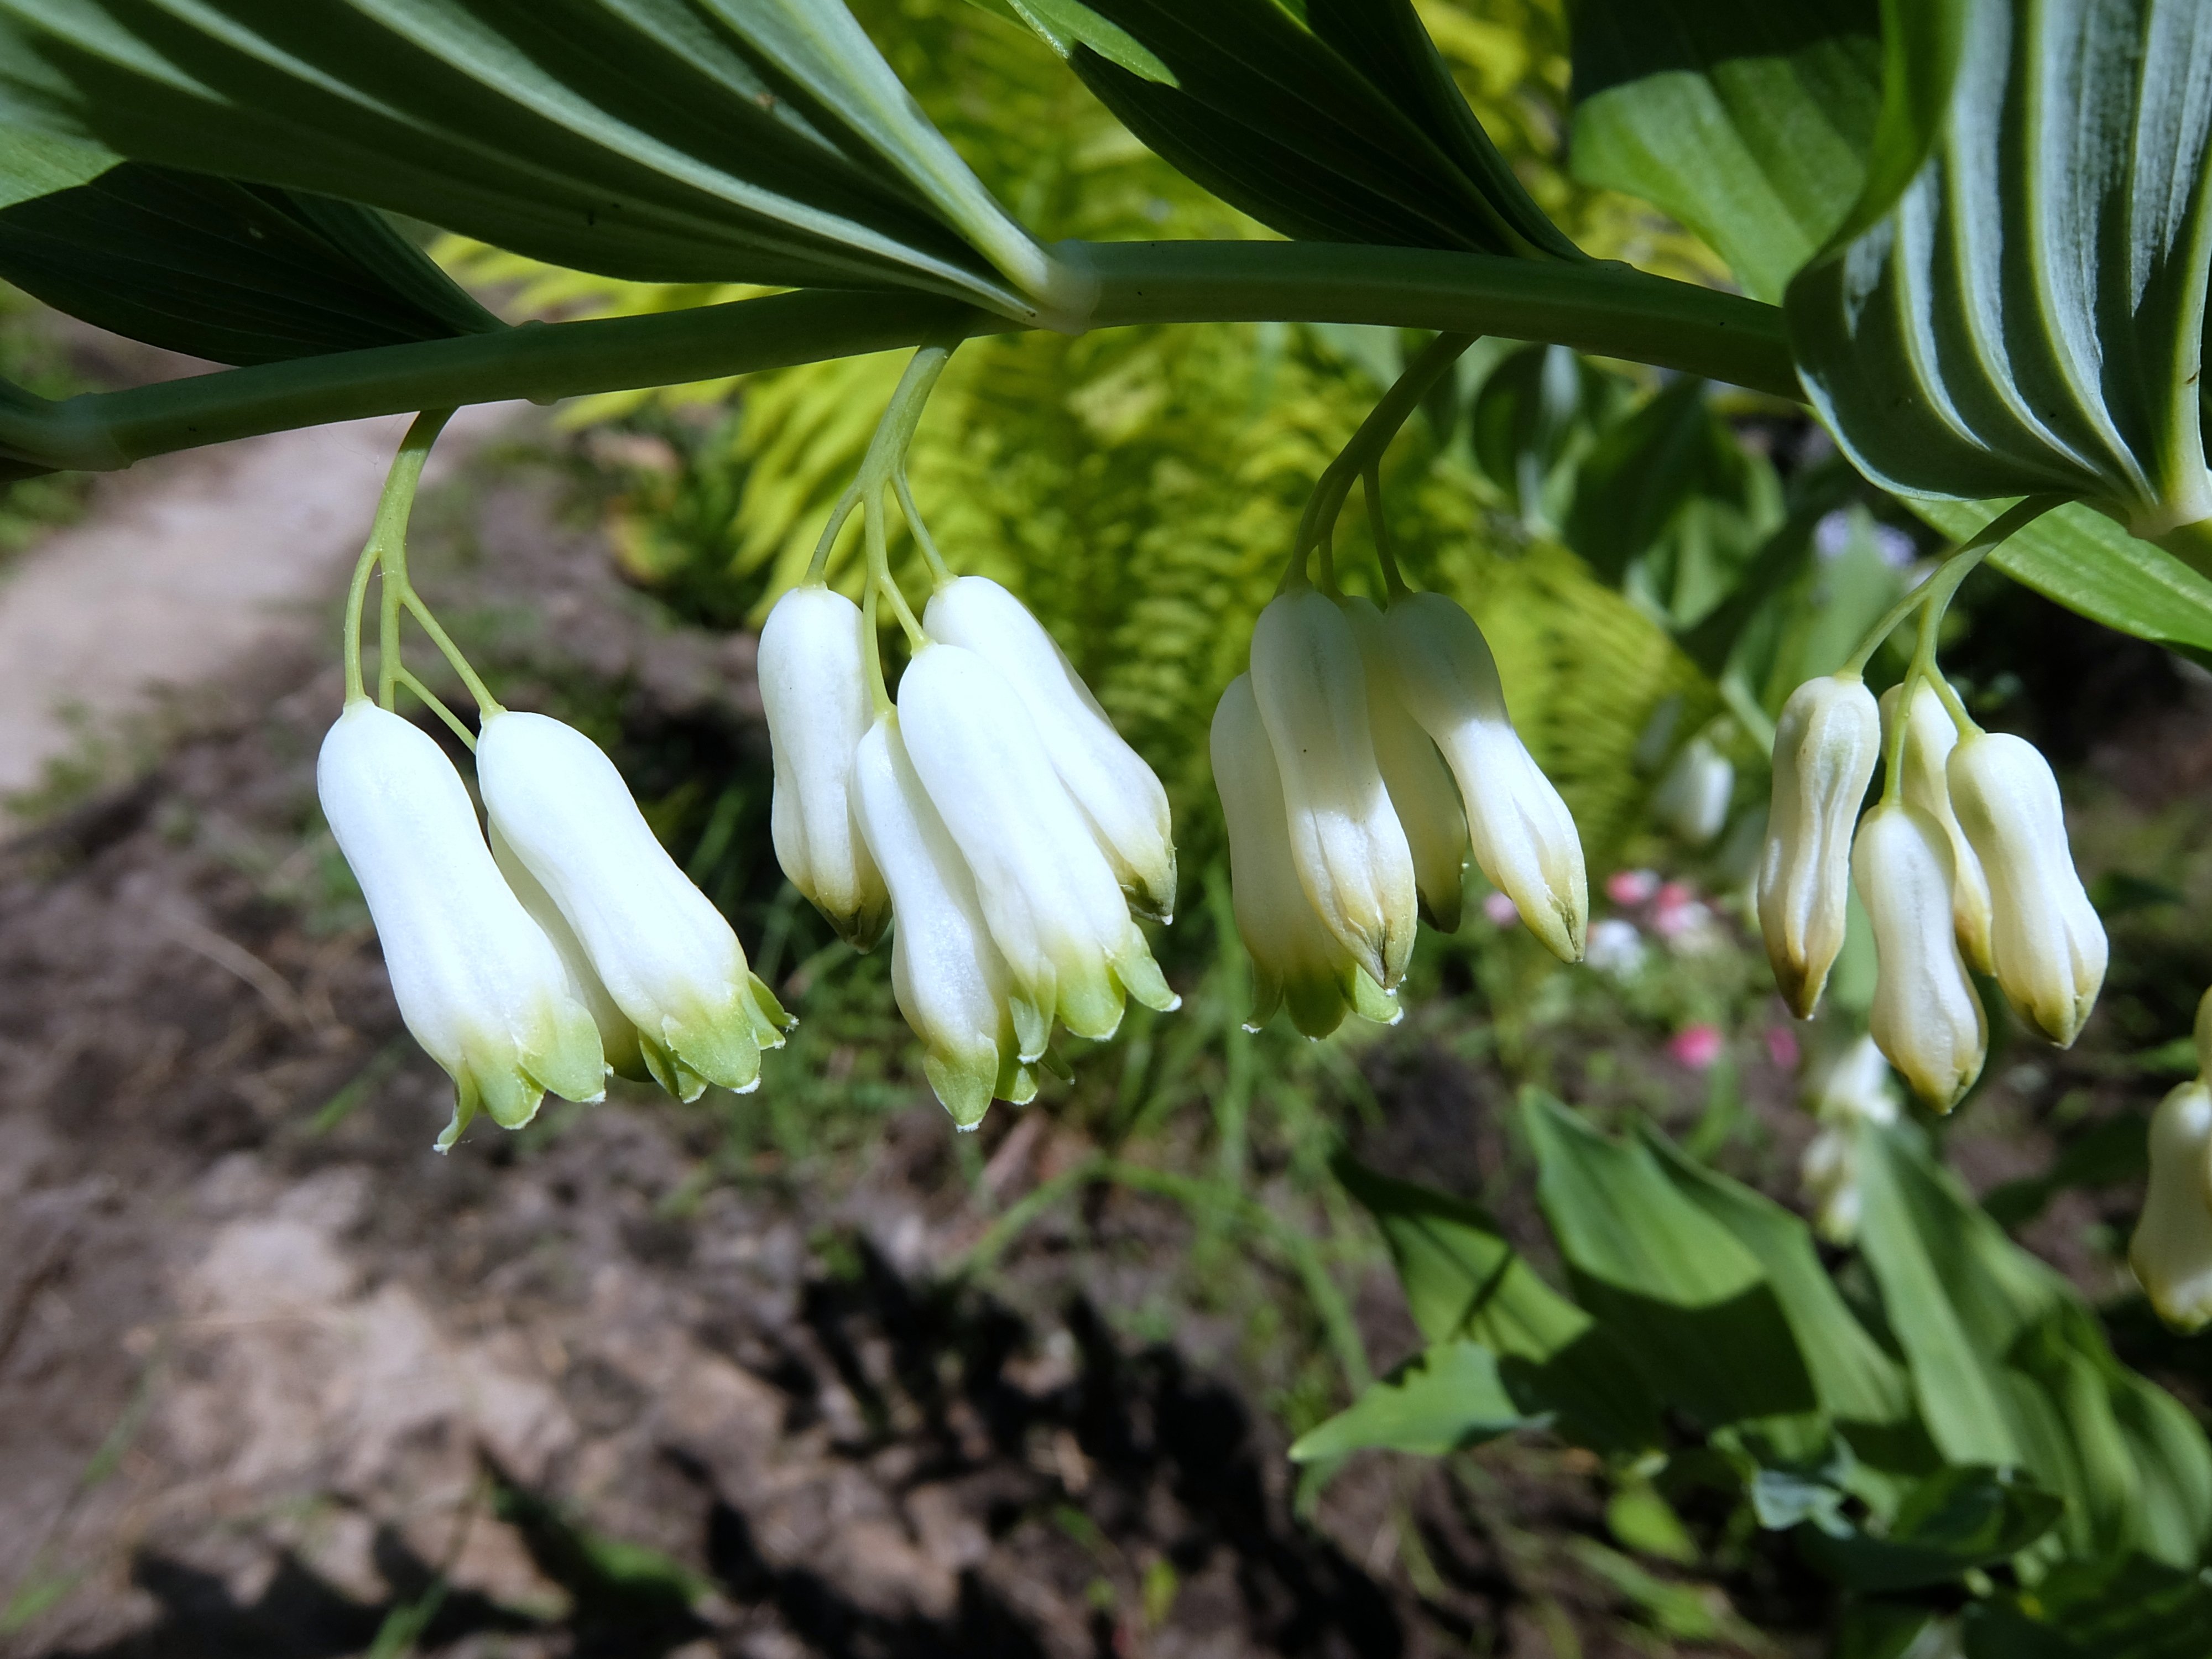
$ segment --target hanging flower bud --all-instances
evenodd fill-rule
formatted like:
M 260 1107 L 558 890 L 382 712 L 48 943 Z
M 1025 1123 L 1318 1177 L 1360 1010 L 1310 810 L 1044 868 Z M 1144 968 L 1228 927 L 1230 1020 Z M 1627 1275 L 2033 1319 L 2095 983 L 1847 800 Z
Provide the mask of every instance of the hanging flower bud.
M 1651 807 L 1659 822 L 1692 848 L 1710 843 L 1724 826 L 1734 789 L 1735 767 L 1705 736 L 1692 737 L 1677 755 L 1653 793 Z
M 1923 678 L 1917 689 L 1903 751 L 1903 795 L 1907 803 L 1928 813 L 1942 828 L 1953 855 L 1954 921 L 1964 958 L 1975 972 L 1991 973 L 1990 891 L 1980 860 L 1961 828 L 1951 801 L 1947 765 L 1958 741 L 1957 727 L 1936 689 Z M 1889 753 L 1902 685 L 1888 689 L 1881 698 L 1882 753 Z
M 780 1045 L 789 1020 L 767 988 L 749 972 L 741 946 L 726 919 L 684 874 L 653 836 L 611 761 L 582 732 L 541 714 L 500 712 L 483 720 L 477 755 L 478 779 L 489 817 L 514 854 L 544 890 L 568 923 L 610 997 L 637 1029 L 645 1062 L 660 1085 L 684 1101 L 696 1099 L 709 1082 L 743 1093 L 758 1085 L 760 1049 Z
M 1321 920 L 1299 879 L 1291 848 L 1281 782 L 1249 676 L 1238 676 L 1229 686 L 1216 709 L 1210 741 L 1212 770 L 1230 838 L 1232 901 L 1237 925 L 1254 967 L 1254 1004 L 1245 1029 L 1261 1030 L 1278 1007 L 1286 1004 L 1294 1026 L 1309 1038 L 1323 1038 L 1337 1028 L 1348 1011 L 1390 1024 L 1401 1017 L 1394 995 L 1378 988 Z
M 2130 1264 L 2161 1318 L 2185 1331 L 2195 1331 L 2212 1321 L 2212 1091 L 2203 1076 L 2169 1092 L 2154 1113 L 2148 1130 L 2148 1191 L 2130 1249 Z
M 1125 892 L 1141 912 L 1164 921 L 1171 920 L 1176 894 L 1176 865 L 1167 796 L 1153 771 L 1118 732 L 1052 637 L 1012 593 L 988 578 L 963 575 L 939 587 L 927 602 L 923 625 L 933 639 L 975 651 L 998 668 L 1012 684 L 1042 738 L 1057 775 L 1085 817 Z
M 1410 848 L 1375 757 L 1361 653 L 1350 622 L 1328 598 L 1310 588 L 1279 595 L 1265 607 L 1255 624 L 1250 653 L 1250 681 L 1280 778 L 1293 858 L 1301 884 L 1322 922 L 1369 975 L 1384 988 L 1395 988 L 1410 958 L 1417 923 L 1418 894 Z
M 1422 592 L 1397 598 L 1384 615 L 1385 638 L 1401 703 L 1439 748 L 1457 782 L 1476 861 L 1491 882 L 1513 901 L 1522 921 L 1562 961 L 1579 961 L 1583 954 L 1588 909 L 1586 872 L 1578 832 L 1562 798 L 1536 765 L 1511 724 L 1493 658 L 1479 629 L 1465 610 L 1443 594 Z
M 2070 1046 L 2093 1007 L 2107 965 L 2107 937 L 2072 862 L 2057 784 L 2044 758 L 2032 744 L 2013 735 L 1975 732 L 1962 739 L 1950 755 L 1946 775 L 1961 827 L 1978 856 L 1990 886 L 1993 970 L 2009 1002 L 2022 1018 L 2059 1047 Z
M 1940 824 L 1909 804 L 1885 802 L 1867 813 L 1850 857 L 1854 881 L 1869 920 L 1877 956 L 1877 979 L 1869 1024 L 1875 1043 L 1919 1096 L 1938 1112 L 1949 1112 L 1979 1073 L 1986 1051 L 1986 1024 L 1958 947 L 1951 919 L 1949 850 Z
M 1442 933 L 1456 932 L 1462 910 L 1465 863 L 1470 839 L 1455 781 L 1433 741 L 1407 712 L 1398 693 L 1382 612 L 1370 601 L 1355 595 L 1340 602 L 1353 627 L 1364 665 L 1370 731 L 1376 756 L 1392 805 L 1409 843 L 1422 916 Z
M 884 885 L 853 823 L 850 778 L 854 754 L 874 714 L 866 679 L 865 627 L 860 608 L 842 595 L 819 585 L 795 587 L 776 602 L 761 631 L 757 672 L 770 737 L 774 772 L 771 826 L 775 850 L 785 874 L 848 941 L 864 951 L 878 941 L 889 915 Z
M 641 1081 L 649 1078 L 636 1027 L 613 1001 L 580 944 L 548 893 L 509 847 L 495 823 L 489 825 L 488 839 L 495 862 L 511 890 L 554 946 L 568 975 L 571 991 L 588 1010 L 598 1030 L 608 1070 L 628 1079 Z
M 1158 1009 L 1177 1006 L 1081 813 L 1060 782 L 1037 731 L 1004 673 L 965 647 L 930 641 L 921 647 L 902 678 L 898 695 L 901 736 L 929 799 L 973 875 L 984 916 L 1012 974 L 1013 1016 L 1023 1060 L 1042 1057 L 1054 1017 L 1076 1036 L 1103 1039 L 1118 1029 L 1126 993 Z
M 447 1151 L 480 1109 L 509 1129 L 530 1121 L 547 1090 L 577 1102 L 602 1098 L 605 1064 L 590 1013 L 574 992 L 556 951 L 501 878 L 481 831 L 466 787 L 436 743 L 402 718 L 363 699 L 349 702 L 323 742 L 317 769 L 318 794 L 335 838 L 362 888 L 380 937 L 396 1000 L 410 1034 L 455 1080 L 455 1115 L 436 1145 Z
M 901 1012 L 924 1043 L 924 1069 L 933 1090 L 959 1128 L 976 1127 L 994 1096 L 1021 1103 L 1035 1096 L 1034 1075 L 1018 1060 L 1009 1002 L 1010 981 L 1006 963 L 990 938 L 972 878 L 913 769 L 895 714 L 879 717 L 860 743 L 854 773 L 854 806 L 864 835 L 889 887 L 895 914 L 892 948 L 892 986 Z
M 1856 674 L 1838 674 L 1810 680 L 1793 692 L 1777 722 L 1767 839 L 1756 886 L 1756 906 L 1771 964 L 1784 999 L 1799 1018 L 1810 1018 L 1844 939 L 1852 829 L 1879 753 L 1880 720 L 1875 700 Z

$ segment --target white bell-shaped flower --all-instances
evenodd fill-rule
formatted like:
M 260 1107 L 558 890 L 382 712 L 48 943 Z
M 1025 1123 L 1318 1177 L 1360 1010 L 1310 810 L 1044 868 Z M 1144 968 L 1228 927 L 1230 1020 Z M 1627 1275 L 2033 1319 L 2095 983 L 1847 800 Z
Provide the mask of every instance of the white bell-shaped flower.
M 1958 946 L 1952 921 L 1949 847 L 1940 824 L 1917 808 L 1901 802 L 1884 802 L 1869 812 L 1859 826 L 1850 860 L 1854 881 L 1870 924 L 1877 957 L 1876 985 L 1869 1018 L 1872 1039 L 1917 1094 L 1938 1112 L 1949 1112 L 1979 1074 L 1986 1054 L 1986 1022 Z
M 1011 973 L 1012 1009 L 1022 1060 L 1040 1059 L 1055 1017 L 1075 1036 L 1103 1039 L 1118 1029 L 1127 994 L 1157 1009 L 1177 1006 L 1088 823 L 1060 780 L 1036 728 L 1005 673 L 970 649 L 931 641 L 921 646 L 902 678 L 897 698 L 901 734 L 915 770 L 973 877 L 984 917 Z
M 776 602 L 761 630 L 757 670 L 771 744 L 774 775 L 770 830 L 778 860 L 786 875 L 847 940 L 865 951 L 878 939 L 889 913 L 884 884 L 854 825 L 850 796 L 854 754 L 875 715 L 867 682 L 863 613 L 851 600 L 819 584 L 793 588 Z
M 1238 676 L 1225 690 L 1213 717 L 1210 742 L 1212 772 L 1229 834 L 1232 902 L 1237 925 L 1254 967 L 1254 1000 L 1245 1029 L 1257 1032 L 1285 1004 L 1295 1027 L 1310 1038 L 1322 1038 L 1336 1030 L 1348 1011 L 1389 1024 L 1401 1015 L 1394 995 L 1380 989 L 1323 922 L 1304 889 L 1292 854 L 1282 785 L 1249 676 Z
M 1035 1096 L 1034 1073 L 1019 1060 L 1010 1005 L 1011 978 L 1005 959 L 992 940 L 972 876 L 930 800 L 905 749 L 896 714 L 879 717 L 861 741 L 854 768 L 854 802 L 861 829 L 890 888 L 893 906 L 892 981 L 899 1009 L 923 1042 L 925 1074 L 958 1127 L 974 1128 L 994 1097 L 1022 1103 Z
M 1959 820 L 1988 880 L 1990 908 L 1990 945 L 1995 975 L 2015 1011 L 2053 1043 L 2069 1047 L 2094 1006 L 2108 963 L 2107 937 L 2073 864 L 2057 784 L 2045 760 L 2032 744 L 2010 734 L 1975 732 L 1960 740 L 1949 757 L 1946 773 Z
M 772 994 L 749 970 L 742 948 L 727 921 L 684 874 L 652 833 L 611 760 L 584 734 L 557 720 L 530 713 L 499 712 L 484 719 L 476 754 L 479 784 L 489 816 L 514 854 L 538 882 L 568 924 L 611 999 L 637 1030 L 643 1057 L 653 1077 L 679 1099 L 695 1100 L 709 1083 L 743 1093 L 758 1085 L 761 1048 L 781 1046 L 789 1020 Z
M 2154 1114 L 2148 1134 L 2148 1183 L 2144 1205 L 2130 1247 L 2130 1264 L 2161 1318 L 2180 1328 L 2192 1332 L 2212 1322 L 2212 1090 L 2202 1076 L 2170 1091 Z
M 1711 842 L 1724 827 L 1734 790 L 1735 765 L 1705 736 L 1696 736 L 1684 744 L 1654 790 L 1650 806 L 1657 820 L 1690 847 L 1702 847 Z
M 1384 988 L 1394 988 L 1407 969 L 1418 924 L 1418 892 L 1409 842 L 1393 807 L 1374 750 L 1363 659 L 1351 622 L 1331 599 L 1306 587 L 1275 597 L 1258 617 L 1251 645 L 1249 679 L 1278 769 L 1296 872 L 1315 911 L 1364 970 Z
M 923 624 L 932 638 L 974 651 L 1000 670 L 1012 684 L 1035 726 L 1060 781 L 1086 819 L 1123 889 L 1140 912 L 1164 921 L 1171 919 L 1176 895 L 1176 862 L 1167 796 L 1155 773 L 1119 733 L 1056 642 L 1021 602 L 999 583 L 981 576 L 961 576 L 939 586 L 927 604 Z
M 650 1077 L 635 1025 L 615 1003 L 592 965 L 586 952 L 550 895 L 506 842 L 495 822 L 488 825 L 488 841 L 500 872 L 524 908 L 554 945 L 568 975 L 571 990 L 590 1012 L 599 1036 L 608 1070 L 628 1079 L 643 1081 Z
M 1924 678 L 1917 689 L 1905 741 L 1903 789 L 1905 800 L 1927 812 L 1942 827 L 1952 851 L 1954 864 L 1954 918 L 1963 956 L 1973 971 L 1991 973 L 1990 891 L 1979 860 L 1960 823 L 1950 798 L 1947 763 L 1958 742 L 1957 727 L 1937 690 Z M 1891 686 L 1880 699 L 1883 754 L 1890 753 L 1896 713 L 1903 686 Z
M 1756 884 L 1756 907 L 1770 962 L 1784 999 L 1801 1018 L 1811 1017 L 1845 937 L 1852 830 L 1880 752 L 1880 717 L 1875 698 L 1856 674 L 1838 674 L 1810 680 L 1791 693 L 1777 723 L 1766 842 Z
M 1456 932 L 1462 911 L 1465 862 L 1471 843 L 1456 784 L 1436 745 L 1407 709 L 1398 693 L 1382 612 L 1370 600 L 1353 595 L 1340 601 L 1353 626 L 1364 665 L 1370 729 L 1376 760 L 1412 854 L 1422 916 L 1442 933 Z
M 579 1102 L 601 1098 L 605 1069 L 599 1035 L 555 948 L 502 878 L 486 843 L 465 785 L 437 744 L 402 718 L 363 699 L 349 702 L 325 739 L 317 766 L 318 793 L 331 831 L 362 890 L 380 938 L 396 1000 L 410 1034 L 455 1080 L 454 1118 L 436 1145 L 447 1150 L 479 1109 L 510 1129 L 531 1121 L 546 1090 Z
M 1536 765 L 1512 725 L 1493 658 L 1477 625 L 1465 610 L 1442 593 L 1419 592 L 1398 597 L 1383 615 L 1389 658 L 1401 702 L 1441 750 L 1458 784 L 1476 862 L 1492 884 L 1511 899 L 1523 923 L 1562 961 L 1583 959 L 1589 905 L 1584 859 L 1577 827 L 1559 793 Z

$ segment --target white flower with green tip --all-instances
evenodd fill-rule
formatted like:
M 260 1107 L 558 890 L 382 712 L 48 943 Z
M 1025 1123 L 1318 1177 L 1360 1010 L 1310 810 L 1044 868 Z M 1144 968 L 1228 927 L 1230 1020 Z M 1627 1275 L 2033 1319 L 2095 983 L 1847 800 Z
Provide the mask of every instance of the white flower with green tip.
M 509 847 L 495 821 L 487 826 L 489 848 L 499 871 L 523 907 L 555 947 L 568 975 L 572 991 L 590 1012 L 599 1033 L 608 1070 L 628 1079 L 641 1081 L 650 1078 L 635 1025 L 613 1001 L 580 944 L 549 894 Z
M 686 877 L 653 836 L 611 759 L 582 732 L 544 715 L 502 711 L 485 716 L 477 744 L 477 772 L 488 813 L 514 854 L 542 885 L 571 929 L 615 1006 L 635 1025 L 645 1063 L 665 1088 L 688 1102 L 711 1083 L 743 1093 L 758 1085 L 761 1048 L 780 1046 L 789 1020 L 766 987 L 751 975 L 731 925 Z
M 1987 1028 L 1983 1009 L 1967 974 L 1952 922 L 1950 851 L 1941 824 L 1917 807 L 1899 801 L 1879 804 L 1861 822 L 1850 855 L 1854 882 L 1869 921 L 1877 957 L 1876 985 L 1869 1017 L 1870 1034 L 1883 1054 L 1923 1100 L 1938 1112 L 1948 1113 L 1980 1073 L 1986 1054 Z
M 1756 885 L 1756 909 L 1771 966 L 1784 1000 L 1800 1018 L 1810 1018 L 1843 945 L 1847 915 L 1853 827 L 1880 752 L 1881 720 L 1875 701 L 1857 674 L 1844 672 L 1809 680 L 1790 694 L 1777 722 L 1767 836 Z
M 1930 814 L 1942 827 L 1953 854 L 1954 920 L 1962 953 L 1970 968 L 1980 973 L 1991 973 L 1990 888 L 1978 857 L 1961 827 L 1951 798 L 1947 764 L 1959 741 L 1957 726 L 1934 684 L 1923 678 L 1916 690 L 1903 750 L 1903 794 L 1906 802 Z M 1880 698 L 1882 753 L 1891 753 L 1896 714 L 1903 687 L 1890 687 Z
M 1383 612 L 1369 599 L 1353 595 L 1339 601 L 1353 627 L 1364 667 L 1370 732 L 1376 761 L 1413 858 L 1419 901 L 1424 918 L 1443 933 L 1456 932 L 1463 906 L 1464 866 L 1470 845 L 1465 814 L 1455 781 L 1436 744 L 1406 708 L 1399 694 Z
M 398 715 L 360 698 L 348 705 L 323 742 L 316 779 L 324 814 L 369 905 L 402 1018 L 416 1042 L 452 1075 L 457 1090 L 453 1119 L 436 1144 L 448 1150 L 479 1109 L 508 1129 L 529 1122 L 547 1091 L 579 1102 L 602 1098 L 605 1067 L 598 1032 L 556 951 L 500 874 L 463 781 L 436 742 Z

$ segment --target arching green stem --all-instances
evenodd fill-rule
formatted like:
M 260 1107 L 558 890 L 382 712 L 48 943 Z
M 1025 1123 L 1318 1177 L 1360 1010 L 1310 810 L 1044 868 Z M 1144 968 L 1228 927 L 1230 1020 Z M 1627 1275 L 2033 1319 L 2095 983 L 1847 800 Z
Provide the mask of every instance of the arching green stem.
M 471 752 L 475 752 L 476 736 L 450 708 L 410 671 L 402 666 L 397 672 L 398 684 L 414 694 L 441 720 Z
M 882 497 L 886 488 L 896 491 L 903 514 L 939 582 L 950 575 L 921 523 L 904 477 L 905 458 L 926 404 L 957 343 L 925 344 L 911 357 L 873 433 L 855 478 L 836 501 L 803 580 L 811 584 L 825 580 L 830 556 L 842 526 L 857 506 L 876 515 L 877 531 L 881 532 Z
M 1899 624 L 1924 605 L 1939 599 L 1938 617 L 1966 574 L 2013 534 L 2063 502 L 2064 498 L 2052 495 L 2027 496 L 1992 520 L 1948 556 L 1928 579 L 1894 604 L 1865 635 L 1840 672 L 1863 673 L 1867 663 Z
M 381 490 L 369 534 L 349 583 L 343 646 L 349 703 L 366 696 L 361 659 L 361 633 L 368 577 L 380 566 L 384 568 L 380 671 L 380 701 L 387 709 L 392 706 L 398 659 L 397 642 L 397 606 L 404 584 L 404 564 L 405 529 L 428 454 L 453 410 L 450 408 L 419 413 L 404 437 Z M 394 584 L 393 559 L 399 562 L 400 574 Z

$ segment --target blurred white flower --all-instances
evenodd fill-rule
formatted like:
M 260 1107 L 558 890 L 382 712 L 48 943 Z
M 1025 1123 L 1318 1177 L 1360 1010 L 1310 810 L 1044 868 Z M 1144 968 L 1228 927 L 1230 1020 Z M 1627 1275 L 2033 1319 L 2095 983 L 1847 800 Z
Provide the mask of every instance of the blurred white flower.
M 1055 1017 L 1077 1036 L 1110 1037 L 1121 1021 L 1125 993 L 1157 1009 L 1178 1006 L 1082 813 L 1062 784 L 1035 725 L 1006 674 L 972 650 L 932 641 L 920 647 L 902 678 L 897 701 L 901 735 L 915 774 L 973 876 L 984 918 L 1011 973 L 1011 1002 L 1021 1060 L 1042 1057 Z
M 1400 596 L 1383 615 L 1390 662 L 1401 702 L 1441 750 L 1458 784 L 1476 861 L 1494 885 L 1512 898 L 1524 923 L 1559 958 L 1571 962 L 1583 957 L 1589 903 L 1583 855 L 1576 825 L 1558 791 L 1537 767 L 1512 726 L 1492 653 L 1471 616 L 1443 594 L 1424 592 Z
M 1917 689 L 1904 746 L 1903 792 L 1905 801 L 1926 812 L 1942 826 L 1953 854 L 1954 919 L 1963 957 L 1976 972 L 1991 972 L 1990 890 L 1979 859 L 1960 826 L 1952 804 L 1947 767 L 1958 740 L 1957 728 L 1938 691 L 1924 679 Z M 1888 754 L 1902 685 L 1891 687 L 1881 698 L 1883 753 Z
M 1883 1126 L 1895 1121 L 1900 1108 L 1887 1062 L 1871 1036 L 1859 1036 L 1815 1066 L 1808 1080 L 1805 1101 L 1822 1127 L 1802 1155 L 1800 1179 L 1813 1204 L 1814 1228 L 1826 1241 L 1848 1245 L 1856 1237 L 1862 1207 L 1859 1178 L 1858 1138 L 1864 1125 Z
M 1660 823 L 1687 845 L 1698 848 L 1711 842 L 1725 825 L 1735 783 L 1735 767 L 1709 740 L 1701 736 L 1691 738 L 1676 756 L 1652 795 L 1652 811 Z
M 936 641 L 975 651 L 1004 674 L 1021 700 L 1064 787 L 1083 813 L 1121 885 L 1140 911 L 1164 921 L 1171 918 L 1176 896 L 1176 862 L 1166 793 L 1152 769 L 1121 736 L 1050 635 L 1010 592 L 988 578 L 963 575 L 940 586 L 927 602 L 923 626 Z
M 476 756 L 479 784 L 489 816 L 513 854 L 538 882 L 568 924 L 611 999 L 636 1028 L 644 1060 L 656 1079 L 682 1100 L 696 1099 L 709 1082 L 743 1093 L 758 1085 L 761 1048 L 781 1046 L 788 1019 L 771 993 L 749 971 L 743 951 L 727 921 L 684 874 L 653 836 L 611 759 L 584 734 L 556 720 L 532 714 L 499 711 L 483 720 Z
M 854 826 L 851 799 L 853 757 L 874 714 L 866 675 L 866 655 L 873 644 L 865 638 L 862 612 L 851 600 L 818 584 L 793 588 L 776 602 L 762 629 L 757 653 L 757 674 L 771 744 L 774 778 L 770 826 L 775 849 L 783 872 L 848 942 L 866 951 L 879 939 L 889 912 L 884 884 Z
M 1020 1103 L 1034 1097 L 1034 1078 L 1019 1060 L 1010 1006 L 1010 976 L 1005 960 L 990 937 L 971 875 L 927 796 L 905 750 L 896 714 L 876 720 L 859 745 L 854 769 L 854 802 L 861 829 L 888 884 L 893 907 L 892 981 L 900 1010 L 924 1043 L 924 1068 L 933 1090 L 960 1128 L 976 1127 L 994 1096 Z
M 466 787 L 437 744 L 404 719 L 363 699 L 349 702 L 323 742 L 317 768 L 318 791 L 326 820 L 368 902 L 403 1019 L 418 1043 L 452 1075 L 457 1089 L 454 1117 L 436 1144 L 447 1150 L 479 1109 L 510 1129 L 530 1121 L 547 1090 L 577 1101 L 598 1100 L 604 1093 L 605 1063 L 597 1031 L 555 948 L 501 878 L 481 831 Z
M 2014 1009 L 2053 1043 L 2069 1047 L 2093 1008 L 2107 966 L 2107 937 L 2072 862 L 2059 791 L 2047 763 L 2033 745 L 2013 735 L 1973 732 L 1962 739 L 1950 755 L 1946 773 L 1960 822 L 1989 880 L 1991 948 L 1995 975 Z
M 1301 883 L 1322 921 L 1365 972 L 1386 990 L 1396 987 L 1410 957 L 1417 924 L 1417 886 L 1409 842 L 1393 805 L 1374 750 L 1363 659 L 1351 622 L 1328 596 L 1309 588 L 1279 595 L 1264 609 L 1255 627 L 1249 678 L 1280 778 L 1292 854 Z
M 1279 775 L 1249 677 L 1239 675 L 1224 691 L 1212 723 L 1210 749 L 1213 775 L 1229 834 L 1232 899 L 1237 924 L 1254 968 L 1254 1000 L 1245 1029 L 1261 1030 L 1279 1006 L 1286 1005 L 1294 1026 L 1310 1039 L 1328 1036 L 1350 1012 L 1385 1023 L 1395 1023 L 1401 1014 L 1394 996 L 1377 987 L 1322 921 L 1298 878 Z
M 2163 1320 L 2186 1331 L 2196 1331 L 2212 1320 L 2212 1090 L 2202 1076 L 2170 1091 L 2154 1114 L 2148 1133 L 2148 1183 L 2144 1206 L 2130 1248 L 2130 1264 Z
M 1382 612 L 1370 599 L 1352 595 L 1340 601 L 1353 628 L 1365 668 L 1365 686 L 1375 754 L 1392 804 L 1409 843 L 1423 917 L 1441 932 L 1455 933 L 1462 917 L 1465 861 L 1469 849 L 1469 836 L 1457 786 L 1437 747 L 1405 708 L 1397 691 Z
M 1645 962 L 1647 951 L 1641 933 L 1633 923 L 1621 918 L 1606 918 L 1590 925 L 1585 959 L 1593 969 L 1623 978 L 1633 974 Z
M 1769 958 L 1784 1000 L 1800 1018 L 1810 1017 L 1844 939 L 1852 829 L 1879 753 L 1880 720 L 1875 699 L 1856 675 L 1841 674 L 1809 680 L 1791 694 L 1777 723 L 1767 837 L 1757 883 L 1756 906 Z
M 1869 1018 L 1872 1038 L 1917 1093 L 1938 1112 L 1949 1112 L 1979 1073 L 1986 1052 L 1986 1022 L 1957 945 L 1952 919 L 1948 845 L 1939 823 L 1919 809 L 1900 802 L 1884 802 L 1869 812 L 1860 826 L 1851 856 L 1854 881 L 1871 926 L 1877 957 L 1876 986 Z

